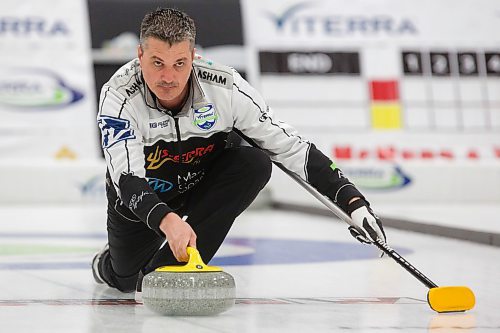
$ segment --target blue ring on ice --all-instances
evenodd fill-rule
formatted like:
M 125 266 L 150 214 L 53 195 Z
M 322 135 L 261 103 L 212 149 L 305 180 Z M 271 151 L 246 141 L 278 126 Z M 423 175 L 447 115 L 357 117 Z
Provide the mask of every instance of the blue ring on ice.
M 269 265 L 314 263 L 361 260 L 373 259 L 377 258 L 379 252 L 376 247 L 359 243 L 354 240 L 350 242 L 326 241 L 295 239 L 249 238 L 227 238 L 224 244 L 243 254 L 219 255 L 211 260 L 209 264 L 222 266 L 243 265 Z M 90 269 L 90 262 L 73 261 L 61 262 L 47 261 L 23 262 L 21 257 L 19 262 L 0 262 L 0 270 L 8 270 L 25 269 L 29 270 L 46 269 L 50 270 L 61 269 Z M 106 239 L 105 234 L 67 234 L 9 233 L 1 233 L 0 238 L 35 238 L 39 240 L 45 238 L 53 238 Z M 395 248 L 402 256 L 413 252 L 411 249 L 399 247 Z
M 350 242 L 285 239 L 243 238 L 228 238 L 225 243 L 237 246 L 243 246 L 252 248 L 256 251 L 252 253 L 239 255 L 217 256 L 210 261 L 210 265 L 230 266 L 233 265 L 265 265 L 288 264 L 317 263 L 323 262 L 346 261 L 371 259 L 378 258 L 379 250 L 374 246 L 361 244 L 356 241 Z M 396 251 L 402 255 L 410 254 L 412 251 L 406 248 L 396 248 Z

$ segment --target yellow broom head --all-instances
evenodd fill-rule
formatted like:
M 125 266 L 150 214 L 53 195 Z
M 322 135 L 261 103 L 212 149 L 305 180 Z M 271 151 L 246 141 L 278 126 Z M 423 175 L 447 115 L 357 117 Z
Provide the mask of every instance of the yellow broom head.
M 469 310 L 473 308 L 475 304 L 475 296 L 471 289 L 465 286 L 447 286 L 443 287 L 430 288 L 427 297 L 429 305 L 433 310 L 440 313 L 447 312 L 461 312 Z

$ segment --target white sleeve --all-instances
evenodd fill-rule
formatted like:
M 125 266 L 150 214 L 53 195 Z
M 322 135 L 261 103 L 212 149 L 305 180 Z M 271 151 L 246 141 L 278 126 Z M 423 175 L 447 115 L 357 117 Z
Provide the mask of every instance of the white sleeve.
M 235 131 L 252 144 L 268 152 L 270 158 L 295 174 L 313 186 L 321 193 L 340 205 L 345 212 L 349 201 L 353 197 L 365 198 L 358 190 L 343 174 L 329 158 L 316 148 L 314 144 L 300 137 L 295 128 L 277 119 L 258 92 L 247 83 L 239 74 L 235 72 L 234 81 L 232 107 Z
M 140 117 L 131 107 L 128 99 L 117 92 L 109 86 L 104 86 L 100 98 L 100 108 L 97 118 L 98 125 L 101 131 L 102 145 L 108 168 L 116 192 L 125 206 L 150 228 L 162 236 L 163 232 L 159 228 L 162 218 L 173 210 L 162 202 L 154 191 L 149 185 L 145 177 L 144 158 L 144 143 L 139 128 Z
M 305 180 L 307 179 L 307 172 L 306 168 L 308 152 L 310 148 L 310 143 L 299 136 L 297 130 L 291 126 L 277 119 L 272 110 L 265 102 L 261 95 L 251 86 L 236 71 L 234 77 L 232 107 L 234 118 L 234 126 L 236 131 L 243 135 L 245 139 L 250 140 L 258 147 L 268 152 L 272 160 L 281 164 L 286 168 L 292 171 Z
M 144 159 L 144 147 L 135 112 L 131 108 L 128 99 L 109 86 L 104 86 L 101 92 L 100 103 L 100 109 L 97 118 L 98 125 L 101 132 L 101 142 L 109 172 L 117 190 L 120 194 L 118 187 L 120 176 L 124 174 L 130 174 L 141 178 L 145 178 Z

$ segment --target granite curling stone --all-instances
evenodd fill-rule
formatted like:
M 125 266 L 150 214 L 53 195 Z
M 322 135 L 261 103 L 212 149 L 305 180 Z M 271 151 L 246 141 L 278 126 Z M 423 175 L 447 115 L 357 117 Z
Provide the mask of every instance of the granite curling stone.
M 205 265 L 196 249 L 188 247 L 189 261 L 185 266 L 163 266 L 145 276 L 142 283 L 142 299 L 147 308 L 162 315 L 181 316 L 207 316 L 219 314 L 231 308 L 235 301 L 235 285 L 234 278 L 219 267 Z

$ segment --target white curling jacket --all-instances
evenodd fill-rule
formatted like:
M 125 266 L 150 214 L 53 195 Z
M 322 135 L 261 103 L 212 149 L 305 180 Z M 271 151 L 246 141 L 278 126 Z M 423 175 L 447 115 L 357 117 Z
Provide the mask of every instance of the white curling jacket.
M 102 88 L 97 121 L 101 132 L 102 146 L 107 165 L 108 202 L 127 219 L 144 223 L 162 235 L 159 226 L 161 219 L 173 209 L 167 203 L 180 194 L 193 188 L 202 180 L 208 167 L 225 148 L 228 135 L 233 130 L 253 145 L 267 152 L 273 162 L 278 163 L 312 185 L 339 205 L 345 211 L 350 198 L 356 196 L 363 197 L 334 164 L 311 143 L 299 136 L 294 128 L 275 118 L 272 110 L 257 91 L 232 68 L 211 62 L 197 55 L 194 61 L 190 81 L 189 97 L 180 112 L 174 115 L 171 111 L 162 107 L 143 79 L 138 59 L 134 59 L 120 68 Z

